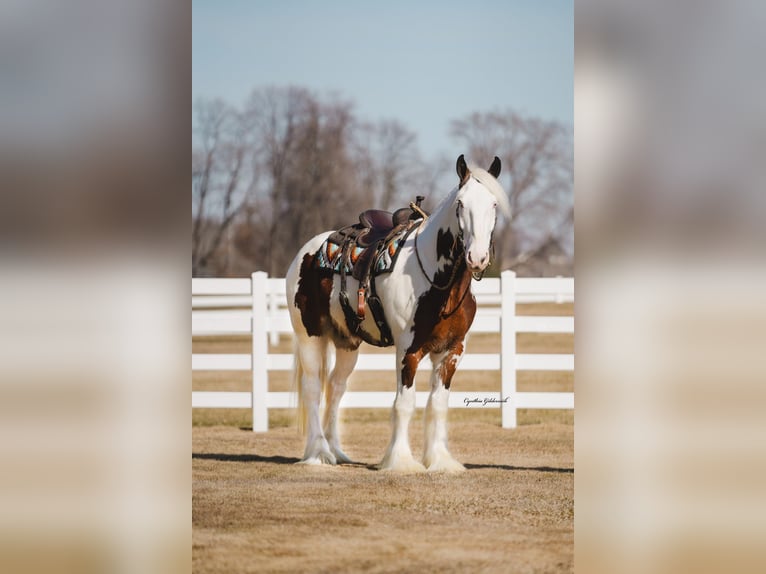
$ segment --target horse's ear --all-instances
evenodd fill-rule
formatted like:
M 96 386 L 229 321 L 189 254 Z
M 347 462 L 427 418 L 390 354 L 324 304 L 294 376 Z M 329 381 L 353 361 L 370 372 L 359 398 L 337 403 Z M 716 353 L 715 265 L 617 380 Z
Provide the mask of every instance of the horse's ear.
M 470 174 L 463 154 L 462 154 L 457 158 L 456 167 L 457 175 L 459 176 L 461 185 L 465 182 Z
M 500 173 L 501 169 L 501 161 L 496 155 L 488 171 L 491 175 L 497 179 Z

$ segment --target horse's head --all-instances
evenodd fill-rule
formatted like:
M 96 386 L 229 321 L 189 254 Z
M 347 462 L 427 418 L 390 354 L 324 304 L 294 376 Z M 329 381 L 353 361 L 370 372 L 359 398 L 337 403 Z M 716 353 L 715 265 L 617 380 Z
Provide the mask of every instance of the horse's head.
M 510 206 L 507 196 L 497 181 L 501 168 L 501 161 L 496 157 L 487 171 L 474 166 L 469 167 L 466 163 L 463 155 L 459 155 L 456 166 L 457 173 L 460 178 L 460 187 L 457 195 L 456 208 L 457 221 L 465 252 L 466 264 L 471 272 L 476 273 L 484 271 L 490 262 L 493 234 L 497 219 L 498 211 L 510 218 Z

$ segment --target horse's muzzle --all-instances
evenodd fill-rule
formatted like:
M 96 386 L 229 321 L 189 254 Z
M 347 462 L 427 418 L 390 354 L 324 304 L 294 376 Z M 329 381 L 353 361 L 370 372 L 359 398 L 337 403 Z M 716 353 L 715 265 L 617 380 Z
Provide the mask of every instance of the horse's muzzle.
M 484 271 L 488 265 L 490 261 L 490 256 L 488 252 L 485 254 L 480 256 L 476 256 L 472 255 L 470 249 L 466 255 L 466 262 L 468 267 L 470 271 L 474 273 Z

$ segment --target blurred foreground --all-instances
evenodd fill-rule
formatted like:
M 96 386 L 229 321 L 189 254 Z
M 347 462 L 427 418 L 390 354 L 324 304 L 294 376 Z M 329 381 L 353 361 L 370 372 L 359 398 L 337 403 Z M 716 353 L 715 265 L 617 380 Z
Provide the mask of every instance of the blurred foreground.
M 188 122 L 190 8 L 184 3 L 139 2 L 4 2 L 0 10 L 0 401 L 0 572 L 167 573 L 190 571 L 189 346 L 188 283 L 188 165 L 191 134 Z
M 766 131 L 766 82 L 758 71 L 764 48 L 764 5 L 750 2 L 613 3 L 587 1 L 576 4 L 576 170 L 577 302 L 576 570 L 590 573 L 637 572 L 760 572 L 766 559 L 763 535 L 766 530 L 766 299 L 766 165 L 763 160 Z

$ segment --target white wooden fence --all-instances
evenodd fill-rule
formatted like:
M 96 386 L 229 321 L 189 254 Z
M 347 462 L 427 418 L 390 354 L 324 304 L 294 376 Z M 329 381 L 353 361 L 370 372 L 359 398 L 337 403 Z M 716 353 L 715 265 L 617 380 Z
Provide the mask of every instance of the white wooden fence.
M 192 279 L 192 335 L 250 334 L 252 339 L 252 352 L 247 354 L 192 354 L 192 370 L 252 371 L 252 389 L 246 392 L 192 392 L 192 408 L 252 408 L 253 430 L 257 432 L 268 431 L 268 408 L 289 408 L 295 405 L 291 392 L 268 392 L 268 373 L 293 369 L 293 355 L 268 353 L 268 343 L 277 344 L 280 333 L 293 333 L 287 310 L 284 278 L 269 278 L 265 272 L 255 272 L 250 279 Z M 517 354 L 516 349 L 516 332 L 574 333 L 574 318 L 570 316 L 545 317 L 516 315 L 516 303 L 552 301 L 559 302 L 572 301 L 574 296 L 574 278 L 516 278 L 512 271 L 505 271 L 500 278 L 487 278 L 472 285 L 479 308 L 470 332 L 501 333 L 501 353 L 466 354 L 461 361 L 460 370 L 501 370 L 501 391 L 450 392 L 449 406 L 455 408 L 501 408 L 503 428 L 516 427 L 516 409 L 574 409 L 574 394 L 570 392 L 517 392 L 516 387 L 516 372 L 529 370 L 570 371 L 574 370 L 574 356 L 570 354 Z M 392 407 L 395 392 L 346 392 L 340 405 L 345 408 L 363 408 Z M 395 355 L 391 354 L 360 354 L 356 370 L 379 371 L 395 371 Z M 426 406 L 428 392 L 416 392 L 416 407 Z M 421 362 L 421 369 L 430 369 L 428 358 Z

